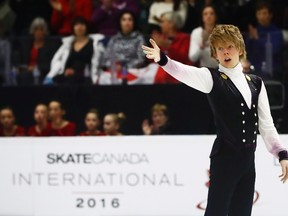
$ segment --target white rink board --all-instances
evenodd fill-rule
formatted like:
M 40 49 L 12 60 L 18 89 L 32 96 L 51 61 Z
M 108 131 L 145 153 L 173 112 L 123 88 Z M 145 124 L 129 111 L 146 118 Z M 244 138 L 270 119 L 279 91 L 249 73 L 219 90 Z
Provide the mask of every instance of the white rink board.
M 208 189 L 206 185 L 208 181 L 209 155 L 215 135 L 209 136 L 134 136 L 112 137 L 96 137 L 6 138 L 0 139 L 0 216 L 81 216 L 96 216 L 187 216 L 200 216 L 204 214 Z M 261 137 L 259 137 L 256 155 L 256 170 L 257 174 L 255 198 L 258 193 L 259 197 L 253 208 L 253 216 L 287 216 L 287 204 L 288 184 L 282 184 L 278 177 L 281 170 L 278 163 L 266 149 Z M 280 135 L 282 143 L 288 143 L 288 135 Z

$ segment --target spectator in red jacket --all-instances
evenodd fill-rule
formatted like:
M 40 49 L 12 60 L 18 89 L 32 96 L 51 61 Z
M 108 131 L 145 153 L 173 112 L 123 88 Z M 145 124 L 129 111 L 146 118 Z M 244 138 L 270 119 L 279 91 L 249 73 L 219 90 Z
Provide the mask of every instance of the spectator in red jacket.
M 0 110 L 0 124 L 1 122 L 0 131 L 0 136 L 5 137 L 23 136 L 27 135 L 25 133 L 25 129 L 22 127 L 16 124 L 16 119 L 12 108 L 8 107 L 5 107 Z
M 34 119 L 36 123 L 35 125 L 31 126 L 28 130 L 28 136 L 50 136 L 51 134 L 51 125 L 48 121 L 48 109 L 47 105 L 43 104 L 37 104 L 34 111 Z
M 51 121 L 51 128 L 52 128 L 51 132 L 51 136 L 74 136 L 76 133 L 76 124 L 65 119 L 64 118 L 66 112 L 61 102 L 57 101 L 51 101 L 49 104 L 49 117 Z
M 191 65 L 194 64 L 190 61 L 188 56 L 190 43 L 190 35 L 186 33 L 180 31 L 181 27 L 183 26 L 183 22 L 179 14 L 175 12 L 167 12 L 161 15 L 161 33 L 154 31 L 151 36 L 156 42 L 164 53 L 173 59 L 180 62 L 186 64 Z M 156 75 L 155 79 L 155 83 L 180 83 L 167 73 L 162 70 L 160 70 Z
M 85 120 L 86 131 L 80 133 L 80 136 L 98 136 L 105 135 L 105 133 L 99 129 L 101 125 L 101 121 L 99 117 L 100 116 L 98 110 L 96 109 L 92 109 L 88 111 L 86 115 Z
M 76 17 L 82 17 L 91 22 L 91 18 L 93 10 L 93 1 L 91 0 L 50 0 L 50 5 L 51 5 L 53 9 L 51 19 L 51 27 L 53 31 L 57 34 L 61 35 L 66 36 L 71 34 L 71 24 L 72 20 Z

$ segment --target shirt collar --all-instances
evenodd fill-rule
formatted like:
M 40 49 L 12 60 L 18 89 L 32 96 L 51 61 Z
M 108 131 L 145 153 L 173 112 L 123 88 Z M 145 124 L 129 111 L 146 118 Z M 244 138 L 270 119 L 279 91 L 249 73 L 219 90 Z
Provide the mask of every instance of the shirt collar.
M 227 68 L 225 67 L 220 64 L 219 65 L 219 71 L 224 73 L 230 77 L 235 77 L 243 75 L 243 68 L 241 63 L 240 62 L 233 68 Z

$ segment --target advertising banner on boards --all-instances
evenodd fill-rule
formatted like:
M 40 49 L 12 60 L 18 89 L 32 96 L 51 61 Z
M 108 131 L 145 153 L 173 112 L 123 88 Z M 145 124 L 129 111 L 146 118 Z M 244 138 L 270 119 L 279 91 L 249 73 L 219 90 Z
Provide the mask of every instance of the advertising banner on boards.
M 106 216 L 121 216 L 125 215 L 142 216 L 199 216 L 204 214 L 209 184 L 209 156 L 212 144 L 215 136 L 134 136 L 112 137 L 22 138 L 6 138 L 0 139 L 0 216 L 20 215 L 31 216 L 93 216 L 97 215 Z M 257 177 L 254 200 L 253 216 L 283 216 L 287 214 L 285 208 L 288 189 L 288 185 L 280 182 L 278 176 L 281 172 L 278 161 L 266 150 L 263 142 L 260 137 L 256 154 L 256 167 Z M 282 134 L 283 143 L 287 143 L 288 136 Z

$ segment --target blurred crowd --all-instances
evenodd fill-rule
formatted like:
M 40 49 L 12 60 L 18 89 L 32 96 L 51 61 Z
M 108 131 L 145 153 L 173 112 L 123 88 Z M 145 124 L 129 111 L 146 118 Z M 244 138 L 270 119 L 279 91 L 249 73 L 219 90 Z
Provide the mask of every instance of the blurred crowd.
M 112 136 L 131 135 L 129 134 L 124 134 L 122 128 L 123 124 L 125 124 L 126 116 L 123 112 L 115 113 L 106 113 L 102 118 L 98 110 L 94 108 L 89 109 L 84 117 L 83 115 L 83 120 L 85 127 L 82 132 L 76 123 L 68 120 L 65 118 L 66 110 L 61 101 L 53 100 L 48 103 L 48 105 L 41 103 L 36 105 L 34 111 L 34 120 L 35 124 L 28 127 L 23 127 L 17 123 L 14 111 L 11 107 L 3 107 L 0 111 L 0 137 L 29 136 L 43 137 L 52 136 Z M 169 118 L 169 112 L 168 107 L 164 104 L 155 103 L 151 109 L 149 120 L 144 118 L 141 126 L 143 135 L 169 135 L 176 134 L 176 132 L 173 128 Z
M 226 23 L 237 25 L 244 35 L 248 55 L 246 60 L 242 62 L 245 72 L 260 75 L 263 79 L 276 80 L 282 82 L 287 81 L 288 63 L 287 59 L 288 29 L 288 3 L 284 0 L 274 0 L 272 5 L 272 1 L 266 0 L 40 0 L 0 0 L 0 82 L 4 85 L 20 85 L 99 84 L 120 84 L 135 83 L 154 84 L 179 83 L 160 68 L 151 68 L 152 63 L 146 59 L 141 49 L 141 44 L 147 44 L 149 38 L 153 38 L 165 53 L 175 60 L 191 65 L 217 68 L 218 62 L 211 57 L 208 41 L 209 35 L 216 24 Z M 143 74 L 142 68 L 146 69 L 149 73 Z M 143 81 L 134 82 L 139 76 Z
M 243 34 L 247 51 L 247 59 L 242 60 L 243 72 L 257 74 L 265 80 L 271 80 L 287 84 L 288 73 L 288 0 L 267 0 L 40 0 L 0 0 L 0 86 L 67 85 L 164 84 L 178 84 L 179 82 L 164 71 L 155 63 L 146 59 L 140 47 L 144 44 L 148 44 L 149 38 L 153 38 L 160 47 L 163 52 L 173 59 L 189 65 L 212 68 L 218 68 L 218 63 L 211 55 L 208 39 L 214 27 L 218 24 L 232 24 L 238 26 Z M 35 107 L 35 125 L 30 128 L 24 128 L 16 124 L 16 118 L 11 107 L 2 107 L 0 115 L 0 136 L 55 136 L 88 135 L 122 135 L 121 128 L 126 118 L 124 113 L 108 113 L 101 119 L 97 109 L 90 109 L 85 118 L 86 131 L 79 132 L 76 124 L 65 119 L 65 110 L 60 101 L 51 101 L 48 105 L 40 104 Z M 168 108 L 163 104 L 155 104 L 151 110 L 151 120 L 143 120 L 142 128 L 144 134 L 174 134 L 168 115 Z

